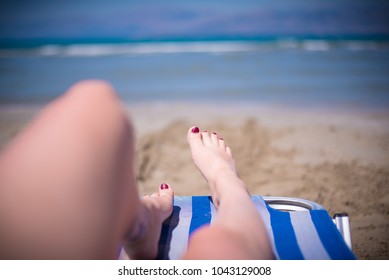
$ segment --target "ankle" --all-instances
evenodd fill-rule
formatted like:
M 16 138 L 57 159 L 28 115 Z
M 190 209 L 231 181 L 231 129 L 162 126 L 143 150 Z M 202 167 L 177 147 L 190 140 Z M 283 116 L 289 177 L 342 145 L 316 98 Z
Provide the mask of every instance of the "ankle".
M 230 170 L 228 171 L 219 172 L 217 177 L 215 181 L 215 184 L 217 188 L 220 192 L 229 191 L 227 192 L 233 191 L 237 191 L 246 190 L 246 186 L 244 182 L 240 179 L 236 173 Z
M 218 207 L 222 201 L 228 201 L 230 197 L 232 200 L 239 199 L 237 200 L 243 199 L 247 199 L 249 196 L 245 183 L 241 179 L 235 175 L 229 174 L 225 174 L 217 179 L 215 183 L 214 189 L 216 193 L 217 204 L 216 206 Z

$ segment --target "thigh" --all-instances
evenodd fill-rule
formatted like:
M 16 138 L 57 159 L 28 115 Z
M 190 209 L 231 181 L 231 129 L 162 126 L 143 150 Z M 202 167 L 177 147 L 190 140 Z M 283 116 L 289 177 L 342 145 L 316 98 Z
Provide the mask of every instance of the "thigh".
M 112 88 L 104 82 L 88 81 L 73 86 L 65 95 L 54 101 L 43 110 L 31 124 L 7 146 L 0 156 L 0 244 L 3 249 L 1 254 L 17 258 L 106 258 L 115 256 L 115 247 L 128 225 L 126 221 L 131 219 L 131 212 L 135 216 L 139 203 L 133 171 L 134 143 L 132 128 Z

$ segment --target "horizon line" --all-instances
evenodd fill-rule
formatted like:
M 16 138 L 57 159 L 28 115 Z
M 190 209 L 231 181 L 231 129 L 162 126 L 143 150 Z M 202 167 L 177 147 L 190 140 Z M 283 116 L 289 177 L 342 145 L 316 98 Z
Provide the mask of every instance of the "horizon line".
M 176 37 L 154 38 L 141 38 L 111 37 L 93 37 L 45 38 L 0 38 L 0 48 L 32 48 L 47 45 L 55 45 L 64 46 L 78 44 L 82 45 L 101 44 L 151 43 L 178 42 L 176 43 L 193 42 L 255 42 L 259 43 L 264 42 L 274 42 L 282 40 L 295 40 L 299 41 L 308 40 L 344 41 L 389 41 L 389 34 L 316 34 L 294 35 L 286 35 L 269 35 L 247 36 L 218 36 Z

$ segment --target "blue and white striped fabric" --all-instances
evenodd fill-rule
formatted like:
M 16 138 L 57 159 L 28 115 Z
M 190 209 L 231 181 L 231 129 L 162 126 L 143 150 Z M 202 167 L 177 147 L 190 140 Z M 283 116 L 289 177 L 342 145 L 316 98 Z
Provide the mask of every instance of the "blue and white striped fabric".
M 252 200 L 258 209 L 262 217 L 268 232 L 273 248 L 275 254 L 278 259 L 291 259 L 295 260 L 312 259 L 318 259 L 322 260 L 331 259 L 355 259 L 355 255 L 350 251 L 326 210 L 297 211 L 293 212 L 285 212 L 273 209 L 267 205 L 261 196 L 252 196 Z M 159 246 L 159 250 L 158 259 L 179 259 L 184 253 L 187 247 L 190 236 L 195 231 L 202 226 L 211 223 L 217 215 L 216 210 L 212 202 L 212 198 L 207 196 L 176 196 L 174 200 L 174 207 L 172 215 L 163 225 Z

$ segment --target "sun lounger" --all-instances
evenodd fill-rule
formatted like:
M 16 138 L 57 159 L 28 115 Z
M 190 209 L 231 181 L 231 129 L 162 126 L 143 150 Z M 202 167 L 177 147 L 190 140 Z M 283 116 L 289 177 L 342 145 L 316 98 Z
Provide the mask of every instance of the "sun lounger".
M 291 259 L 295 260 L 312 259 L 326 260 L 331 259 L 355 259 L 351 246 L 351 238 L 347 214 L 338 214 L 332 219 L 324 208 L 320 205 L 311 201 L 296 198 L 252 196 L 252 200 L 256 206 L 262 217 L 272 244 L 273 250 L 277 259 Z M 190 237 L 199 227 L 211 223 L 218 214 L 212 202 L 212 198 L 207 196 L 175 196 L 173 213 L 169 219 L 164 222 L 160 239 L 158 259 L 179 259 L 185 251 Z M 123 251 L 120 257 L 125 258 Z

